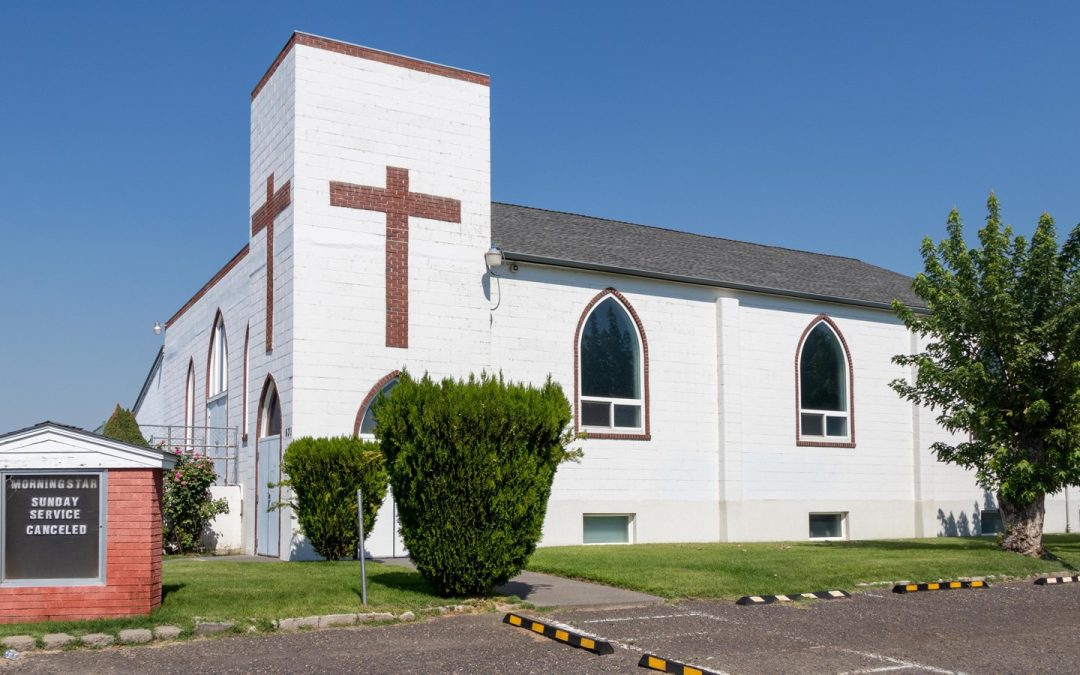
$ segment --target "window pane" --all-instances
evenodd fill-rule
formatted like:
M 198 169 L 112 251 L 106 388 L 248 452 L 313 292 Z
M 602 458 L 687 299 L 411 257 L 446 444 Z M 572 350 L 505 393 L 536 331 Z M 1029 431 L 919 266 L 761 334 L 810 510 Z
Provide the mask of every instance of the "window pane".
M 582 385 L 580 394 L 588 396 L 641 399 L 640 346 L 636 331 L 627 312 L 614 298 L 608 297 L 599 304 L 589 316 L 582 332 L 580 348 Z
M 824 416 L 819 414 L 810 414 L 804 413 L 801 415 L 802 427 L 802 434 L 809 436 L 820 436 L 824 435 L 824 431 L 823 422 Z
M 847 411 L 847 384 L 845 374 L 845 357 L 839 340 L 830 328 L 823 322 L 819 322 L 806 338 L 802 351 L 799 370 L 800 380 L 801 408 L 843 411 Z
M 992 534 L 1004 532 L 1004 527 L 998 510 L 981 510 L 980 519 L 980 525 L 979 529 L 981 534 Z
M 843 536 L 842 529 L 842 514 L 809 514 L 809 522 L 810 538 L 839 538 Z
M 623 405 L 615 404 L 614 409 L 615 427 L 641 428 L 641 407 L 636 405 Z
M 363 416 L 359 432 L 362 434 L 373 434 L 376 423 L 374 412 L 378 404 L 398 384 L 398 379 L 394 379 L 383 387 L 373 399 L 369 405 Z
M 581 424 L 587 426 L 593 426 L 610 427 L 610 404 L 605 402 L 581 401 Z
M 848 434 L 848 422 L 847 418 L 841 417 L 833 417 L 829 416 L 826 422 L 828 436 L 837 436 L 846 437 Z
M 271 394 L 267 406 L 266 436 L 271 436 L 280 435 L 281 431 L 281 410 L 278 396 L 275 389 Z
M 585 515 L 583 519 L 583 543 L 587 544 L 608 543 L 629 543 L 629 516 Z

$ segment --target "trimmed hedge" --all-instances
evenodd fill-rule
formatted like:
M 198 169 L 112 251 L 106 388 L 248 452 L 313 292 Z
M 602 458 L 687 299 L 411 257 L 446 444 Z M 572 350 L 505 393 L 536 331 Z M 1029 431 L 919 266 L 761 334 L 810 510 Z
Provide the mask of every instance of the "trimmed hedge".
M 281 484 L 292 488 L 293 497 L 289 505 L 294 509 L 303 532 L 319 555 L 328 560 L 337 560 L 355 556 L 358 541 L 356 491 L 363 490 L 364 536 L 370 535 L 387 490 L 387 478 L 378 444 L 353 437 L 342 436 L 329 438 L 299 437 L 288 446 L 283 459 L 283 469 L 288 478 Z
M 540 537 L 553 477 L 560 462 L 579 456 L 566 448 L 572 437 L 567 431 L 571 417 L 570 406 L 560 386 L 549 380 L 540 389 L 482 374 L 479 379 L 433 381 L 426 375 L 418 381 L 403 372 L 397 388 L 376 408 L 377 430 L 398 509 L 401 535 L 418 570 L 441 595 L 483 595 L 524 568 Z
M 118 403 L 114 411 L 103 427 L 102 435 L 116 440 L 143 447 L 149 447 L 148 443 L 144 437 L 132 412 L 122 408 Z

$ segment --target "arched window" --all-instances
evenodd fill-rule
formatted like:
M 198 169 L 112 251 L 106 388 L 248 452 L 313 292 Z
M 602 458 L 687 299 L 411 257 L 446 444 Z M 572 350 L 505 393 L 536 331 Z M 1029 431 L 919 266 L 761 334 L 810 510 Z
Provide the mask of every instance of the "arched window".
M 195 377 L 193 360 L 189 362 L 185 393 L 185 409 L 184 426 L 185 446 L 190 447 L 193 441 L 195 412 L 194 400 L 195 396 Z
M 209 399 L 227 392 L 228 386 L 228 352 L 225 328 L 223 319 L 219 312 L 212 331 L 208 369 L 208 388 L 207 395 Z
M 846 344 L 836 325 L 827 316 L 821 315 L 813 320 L 801 337 L 797 360 L 798 418 L 798 441 L 804 445 L 837 444 L 854 447 L 854 425 L 851 363 Z
M 242 440 L 246 442 L 248 438 L 248 418 L 249 406 L 248 402 L 249 390 L 249 343 L 250 327 L 248 326 L 245 330 L 243 362 L 242 385 L 242 400 L 241 404 L 242 420 Z
M 279 436 L 281 432 L 282 419 L 280 402 L 275 383 L 271 379 L 267 383 L 263 396 L 263 405 L 260 413 L 261 421 L 260 438 Z
M 590 437 L 603 437 L 649 439 L 648 421 L 647 346 L 639 319 L 624 297 L 614 289 L 606 289 L 589 304 L 579 323 L 576 343 L 577 369 L 577 418 L 579 429 L 588 432 Z
M 374 438 L 375 419 L 374 412 L 375 404 L 384 396 L 388 395 L 393 388 L 397 386 L 401 374 L 400 371 L 393 371 L 382 378 L 374 385 L 362 402 L 357 415 L 354 427 L 354 434 L 369 439 Z

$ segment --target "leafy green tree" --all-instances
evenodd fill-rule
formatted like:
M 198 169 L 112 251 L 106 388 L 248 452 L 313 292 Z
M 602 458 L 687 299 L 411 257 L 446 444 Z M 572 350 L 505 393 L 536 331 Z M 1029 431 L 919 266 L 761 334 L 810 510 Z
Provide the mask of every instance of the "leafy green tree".
M 933 450 L 940 460 L 974 470 L 980 487 L 996 492 L 1005 531 L 1002 548 L 1032 556 L 1041 554 L 1045 496 L 1080 482 L 1080 225 L 1073 229 L 1063 246 L 1059 246 L 1052 217 L 1044 213 L 1030 241 L 1002 226 L 997 198 L 990 193 L 986 225 L 978 231 L 979 247 L 967 249 L 960 217 L 955 208 L 948 218 L 947 237 L 936 245 L 927 237 L 920 248 L 926 269 L 915 278 L 914 290 L 927 306 L 925 314 L 894 302 L 894 310 L 907 327 L 923 338 L 921 352 L 893 357 L 895 363 L 917 367 L 913 382 L 898 378 L 890 386 L 906 399 L 935 409 L 939 424 L 953 432 L 970 432 L 970 440 L 956 444 L 934 443 Z
M 550 380 L 540 388 L 511 383 L 486 375 L 464 381 L 417 379 L 404 372 L 397 387 L 376 409 L 378 437 L 398 509 L 401 535 L 419 572 L 441 595 L 481 595 L 521 571 L 539 540 L 554 475 L 559 464 L 578 455 L 566 447 L 572 437 L 568 430 L 571 408 L 561 388 Z
M 143 447 L 149 447 L 148 443 L 142 434 L 138 424 L 132 412 L 122 408 L 118 403 L 114 411 L 103 427 L 102 435 L 116 440 Z
M 356 492 L 362 490 L 365 537 L 372 532 L 378 511 L 386 495 L 388 483 L 379 444 L 354 437 L 341 436 L 329 438 L 306 437 L 295 439 L 285 452 L 283 467 L 288 479 L 279 483 L 292 489 L 292 500 L 285 505 L 291 506 L 296 514 L 303 532 L 317 553 L 329 561 L 355 556 L 358 550 L 358 538 Z

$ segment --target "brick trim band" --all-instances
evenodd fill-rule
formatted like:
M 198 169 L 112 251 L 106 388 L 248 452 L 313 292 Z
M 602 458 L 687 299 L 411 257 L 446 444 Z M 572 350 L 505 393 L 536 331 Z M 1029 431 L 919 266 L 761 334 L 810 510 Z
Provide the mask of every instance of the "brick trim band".
M 641 341 L 643 364 L 642 376 L 643 380 L 644 433 L 596 432 L 587 432 L 588 439 L 629 440 L 651 440 L 650 401 L 649 366 L 649 353 L 647 337 L 642 323 L 636 311 L 623 294 L 611 286 L 596 294 L 586 306 L 579 319 L 575 333 L 573 349 L 574 359 L 574 433 L 581 433 L 580 414 L 580 349 L 581 333 L 585 322 L 594 307 L 609 295 L 615 297 L 630 316 L 635 324 Z
M 236 254 L 166 322 L 166 328 L 170 327 L 188 310 L 193 306 L 215 285 L 222 279 L 242 260 L 248 255 L 250 245 L 246 243 L 242 249 Z
M 459 80 L 490 87 L 490 76 L 395 54 L 300 32 L 294 32 L 266 72 L 259 81 L 251 93 L 251 99 L 254 100 L 295 45 L 302 45 L 350 56 Z
M 843 334 L 833 320 L 823 312 L 812 319 L 800 336 L 795 353 L 795 421 L 796 447 L 852 448 L 856 448 L 854 392 L 854 372 L 850 349 Z M 805 340 L 811 331 L 821 322 L 828 324 L 840 341 L 848 365 L 848 409 L 850 440 L 846 442 L 836 442 L 812 440 L 803 440 L 801 432 L 801 410 L 800 363 L 802 351 Z
M 359 436 L 361 424 L 365 413 L 381 389 L 395 379 L 399 378 L 403 372 L 399 370 L 394 370 L 383 377 L 371 388 L 361 403 L 356 416 L 353 431 L 354 436 Z
M 455 223 L 461 223 L 461 205 L 460 200 L 410 192 L 408 169 L 386 166 L 385 189 L 335 181 L 330 182 L 330 206 L 382 212 L 386 214 L 385 285 L 386 316 L 385 329 L 385 343 L 387 347 L 408 348 L 409 300 L 408 293 L 409 271 L 409 216 Z

